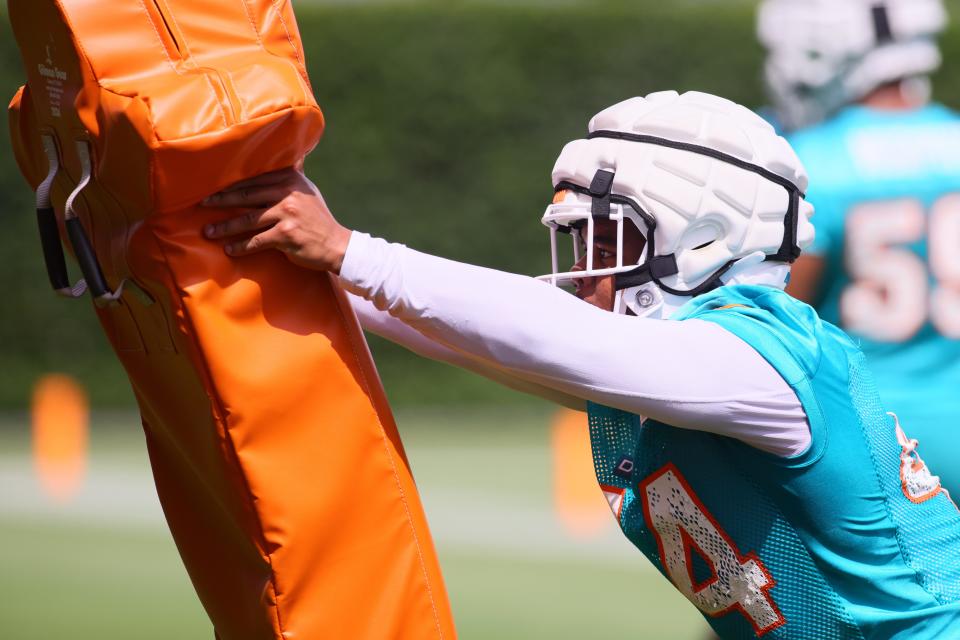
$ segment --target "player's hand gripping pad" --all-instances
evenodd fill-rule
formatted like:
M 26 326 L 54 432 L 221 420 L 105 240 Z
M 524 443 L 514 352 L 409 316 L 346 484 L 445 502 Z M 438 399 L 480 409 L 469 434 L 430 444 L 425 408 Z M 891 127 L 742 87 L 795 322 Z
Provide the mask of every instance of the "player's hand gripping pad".
M 78 295 L 68 281 L 58 234 L 72 247 L 97 303 L 96 311 L 132 382 L 141 410 L 157 489 L 168 521 L 195 588 L 221 640 L 279 638 L 453 638 L 454 629 L 437 559 L 402 446 L 362 335 L 348 303 L 329 275 L 298 269 L 277 252 L 233 261 L 200 234 L 204 224 L 225 216 L 197 205 L 202 198 L 240 179 L 296 164 L 318 141 L 324 122 L 309 88 L 299 36 L 289 2 L 278 0 L 9 0 L 9 14 L 29 79 L 9 109 L 13 144 L 21 170 L 38 193 L 38 212 L 52 284 L 62 295 Z

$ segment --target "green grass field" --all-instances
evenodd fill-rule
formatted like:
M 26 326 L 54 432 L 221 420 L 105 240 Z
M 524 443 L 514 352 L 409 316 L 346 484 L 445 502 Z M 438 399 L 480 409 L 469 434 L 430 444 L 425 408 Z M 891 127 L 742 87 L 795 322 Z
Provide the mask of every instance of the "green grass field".
M 579 638 L 601 636 L 621 638 L 699 640 L 705 627 L 697 614 L 616 531 L 613 522 L 586 540 L 567 533 L 554 514 L 548 408 L 529 408 L 403 412 L 398 417 L 439 550 L 461 638 Z M 77 640 L 213 638 L 211 628 L 191 588 L 161 516 L 150 479 L 137 417 L 129 413 L 94 415 L 89 469 L 82 489 L 72 502 L 57 506 L 41 492 L 30 461 L 26 417 L 8 415 L 0 419 L 0 635 L 7 640 L 70 638 Z

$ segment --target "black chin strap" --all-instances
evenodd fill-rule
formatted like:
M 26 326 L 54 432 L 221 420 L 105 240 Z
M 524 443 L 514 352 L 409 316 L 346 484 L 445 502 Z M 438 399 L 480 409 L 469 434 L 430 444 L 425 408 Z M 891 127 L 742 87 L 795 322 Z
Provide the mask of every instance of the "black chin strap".
M 655 237 L 656 221 L 654 217 L 645 211 L 631 198 L 611 193 L 615 173 L 605 170 L 598 170 L 595 174 L 590 187 L 586 188 L 568 181 L 561 181 L 555 186 L 555 191 L 572 191 L 592 197 L 591 214 L 594 219 L 609 219 L 611 203 L 631 207 L 644 222 L 647 228 L 646 239 L 647 245 L 646 250 L 647 258 L 643 263 L 628 271 L 614 274 L 614 289 L 618 291 L 653 282 L 662 290 L 678 296 L 698 296 L 722 285 L 720 278 L 736 261 L 731 261 L 712 274 L 707 280 L 697 287 L 687 291 L 675 289 L 663 283 L 662 279 L 679 274 L 676 254 L 660 256 L 655 255 Z M 558 227 L 558 231 L 569 233 L 570 227 Z
M 609 219 L 611 202 L 631 207 L 646 224 L 647 259 L 644 263 L 629 271 L 614 275 L 615 290 L 621 290 L 655 281 L 663 290 L 675 291 L 660 283 L 661 279 L 680 273 L 675 255 L 655 256 L 655 235 L 656 221 L 652 216 L 642 209 L 630 198 L 611 192 L 615 174 L 611 171 L 601 169 L 596 171 L 589 188 L 586 189 L 569 181 L 562 181 L 555 187 L 556 191 L 569 190 L 588 195 L 591 199 L 591 214 L 594 219 Z
M 621 290 L 646 284 L 652 281 L 657 282 L 663 278 L 678 274 L 679 270 L 675 254 L 663 256 L 654 256 L 636 268 L 626 272 L 615 274 L 615 290 Z

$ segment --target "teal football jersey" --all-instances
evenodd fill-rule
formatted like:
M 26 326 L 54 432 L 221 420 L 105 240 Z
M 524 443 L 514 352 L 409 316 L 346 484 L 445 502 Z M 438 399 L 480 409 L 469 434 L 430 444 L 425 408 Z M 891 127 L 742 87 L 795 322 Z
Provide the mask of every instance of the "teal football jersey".
M 960 492 L 960 359 L 960 151 L 960 116 L 941 106 L 933 105 L 912 112 L 880 111 L 858 106 L 847 108 L 830 121 L 794 134 L 789 140 L 810 173 L 809 201 L 815 205 L 816 241 L 807 252 L 819 255 L 826 261 L 820 300 L 815 304 L 822 318 L 848 331 L 864 352 L 886 406 L 898 415 L 904 427 L 920 442 L 930 467 L 954 493 Z
M 667 425 L 594 403 L 589 406 L 591 440 L 597 478 L 625 534 L 700 611 L 724 640 L 761 637 L 779 640 L 899 640 L 960 638 L 960 512 L 923 465 L 915 446 L 883 409 L 862 354 L 844 332 L 821 320 L 812 308 L 775 288 L 741 285 L 723 287 L 694 299 L 673 315 L 673 320 L 697 319 L 716 323 L 755 348 L 795 391 L 808 417 L 813 442 L 805 452 L 789 458 L 776 457 L 731 438 Z

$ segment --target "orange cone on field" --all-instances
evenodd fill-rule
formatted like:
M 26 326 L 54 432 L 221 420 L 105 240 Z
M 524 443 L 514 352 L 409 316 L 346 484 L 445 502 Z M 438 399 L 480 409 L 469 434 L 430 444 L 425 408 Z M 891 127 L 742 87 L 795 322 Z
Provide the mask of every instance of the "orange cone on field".
M 34 388 L 31 406 L 32 449 L 35 471 L 45 494 L 56 502 L 67 502 L 77 494 L 82 487 L 87 467 L 89 418 L 89 407 L 85 391 L 77 381 L 63 374 L 49 374 L 39 379 Z
M 553 454 L 553 471 L 554 503 L 557 516 L 567 532 L 576 537 L 589 538 L 602 532 L 610 523 L 609 507 L 598 487 L 594 470 L 587 417 L 585 413 L 562 408 L 555 416 L 551 426 L 551 447 Z

